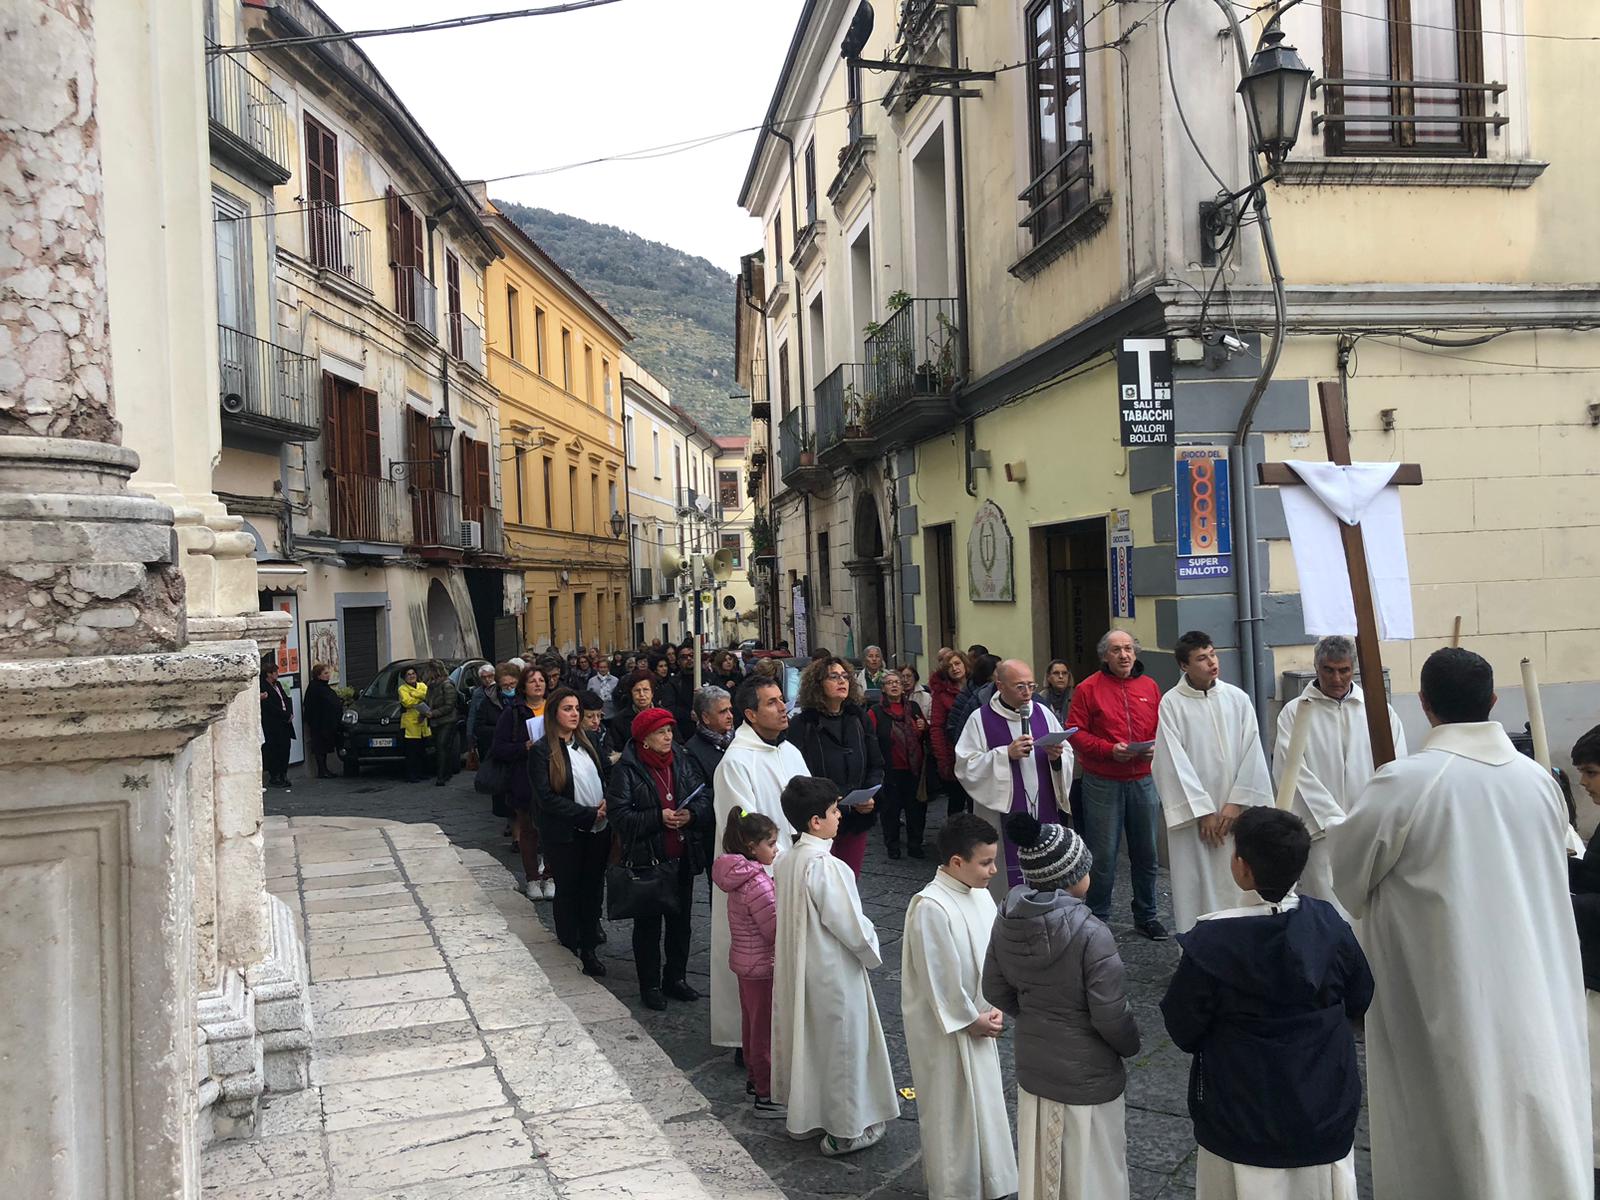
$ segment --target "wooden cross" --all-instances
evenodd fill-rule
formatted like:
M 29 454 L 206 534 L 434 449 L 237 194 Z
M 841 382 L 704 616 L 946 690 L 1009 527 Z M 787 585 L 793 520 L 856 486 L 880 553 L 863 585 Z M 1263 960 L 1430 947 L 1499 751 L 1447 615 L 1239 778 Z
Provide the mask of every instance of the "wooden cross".
M 1389 707 L 1381 660 L 1378 628 L 1362 528 L 1338 522 L 1352 593 L 1357 624 L 1356 645 L 1374 766 L 1379 768 L 1395 759 L 1393 733 L 1388 714 Z M 1337 465 L 1352 464 L 1344 398 L 1340 384 L 1327 382 L 1317 385 L 1328 458 Z M 1260 483 L 1281 486 L 1303 486 L 1303 481 L 1287 463 L 1260 463 L 1258 470 Z M 1420 485 L 1423 481 L 1419 464 L 1401 463 L 1391 482 L 1398 485 Z

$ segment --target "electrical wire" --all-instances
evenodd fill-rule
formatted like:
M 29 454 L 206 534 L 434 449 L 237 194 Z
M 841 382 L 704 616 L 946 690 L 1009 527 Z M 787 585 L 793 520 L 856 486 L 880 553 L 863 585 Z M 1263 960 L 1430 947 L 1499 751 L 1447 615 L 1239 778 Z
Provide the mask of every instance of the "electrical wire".
M 1464 29 L 1454 26 L 1399 19 L 1382 14 L 1353 11 L 1337 7 L 1330 10 L 1343 17 L 1354 17 L 1393 25 L 1447 32 L 1460 37 L 1474 36 L 1581 43 L 1600 43 L 1600 35 L 1584 35 L 1537 33 L 1482 29 Z M 1253 17 L 1279 7 L 1280 0 L 1269 0 L 1256 6 L 1229 0 L 1233 7 Z M 1328 10 L 1329 5 L 1311 0 L 1295 0 L 1306 7 Z
M 1236 190 L 1227 183 L 1214 168 L 1194 134 L 1186 116 L 1179 92 L 1177 77 L 1172 68 L 1174 58 L 1170 36 L 1170 17 L 1172 9 L 1168 4 L 1163 14 L 1163 36 L 1166 52 L 1168 76 L 1171 87 L 1174 105 L 1182 127 L 1190 143 L 1206 170 L 1216 182 L 1223 193 L 1231 193 Z
M 218 56 L 272 49 L 292 48 L 339 43 L 362 39 L 413 33 L 431 32 L 464 28 L 507 20 L 567 13 L 613 4 L 620 0 L 570 0 L 566 3 L 540 7 L 465 16 L 409 25 L 271 39 L 263 42 L 207 47 L 207 56 Z

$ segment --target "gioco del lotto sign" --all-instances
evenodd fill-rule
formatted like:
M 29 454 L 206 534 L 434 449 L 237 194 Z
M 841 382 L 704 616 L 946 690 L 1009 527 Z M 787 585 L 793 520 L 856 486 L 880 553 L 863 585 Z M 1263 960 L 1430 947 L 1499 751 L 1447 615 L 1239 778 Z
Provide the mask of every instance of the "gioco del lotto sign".
M 1014 602 L 1013 557 L 1012 538 L 1002 510 L 992 501 L 985 501 L 974 517 L 967 544 L 969 587 L 969 598 L 976 602 Z

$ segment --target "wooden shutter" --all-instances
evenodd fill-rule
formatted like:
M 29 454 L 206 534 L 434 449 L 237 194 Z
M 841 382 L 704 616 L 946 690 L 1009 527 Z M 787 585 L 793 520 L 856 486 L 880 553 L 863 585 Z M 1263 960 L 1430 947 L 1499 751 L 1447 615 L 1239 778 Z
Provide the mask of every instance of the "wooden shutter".
M 360 393 L 361 427 L 361 459 L 359 464 L 364 474 L 377 479 L 384 475 L 381 458 L 381 439 L 379 423 L 379 408 L 377 391 L 362 389 Z
M 335 135 L 308 114 L 305 119 L 306 153 L 306 199 L 308 203 L 337 205 L 338 201 L 338 165 L 337 142 Z
M 462 478 L 461 492 L 463 511 L 468 519 L 475 519 L 471 511 L 483 503 L 479 490 L 479 480 L 477 472 L 477 442 L 463 435 L 461 440 Z
M 476 480 L 478 504 L 486 508 L 492 506 L 492 482 L 490 470 L 489 444 L 482 442 L 473 443 L 474 460 L 472 470 Z
M 324 475 L 330 475 L 339 471 L 347 454 L 341 421 L 337 381 L 331 373 L 323 372 L 321 378 L 321 394 L 323 411 L 324 461 Z

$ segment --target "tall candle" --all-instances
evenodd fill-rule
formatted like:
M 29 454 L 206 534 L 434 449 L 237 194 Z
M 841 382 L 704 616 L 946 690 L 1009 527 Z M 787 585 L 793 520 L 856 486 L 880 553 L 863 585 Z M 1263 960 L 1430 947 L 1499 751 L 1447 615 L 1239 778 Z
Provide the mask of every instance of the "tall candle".
M 1545 722 L 1535 669 L 1530 659 L 1521 659 L 1521 671 L 1535 760 L 1548 771 L 1552 768 Z
M 1276 808 L 1290 810 L 1297 787 L 1299 771 L 1304 761 L 1309 736 L 1311 709 L 1311 703 L 1302 701 L 1297 708 L 1281 776 L 1278 784 L 1276 796 Z

